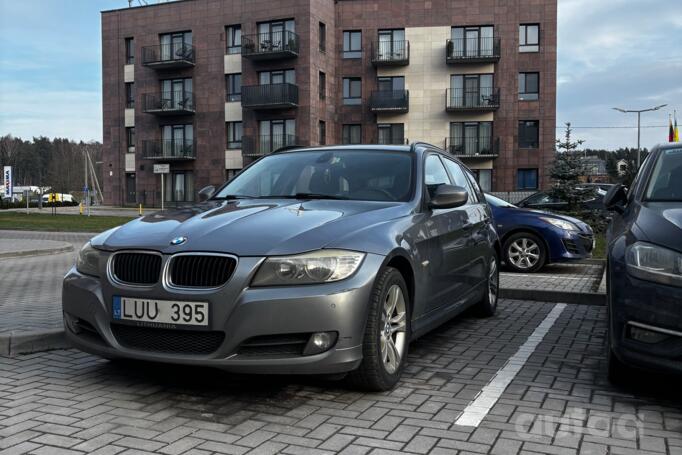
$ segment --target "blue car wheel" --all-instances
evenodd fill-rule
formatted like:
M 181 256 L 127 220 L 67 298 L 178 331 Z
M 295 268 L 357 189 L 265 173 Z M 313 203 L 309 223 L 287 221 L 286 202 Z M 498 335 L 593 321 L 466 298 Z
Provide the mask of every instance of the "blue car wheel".
M 536 272 L 545 265 L 547 258 L 547 251 L 544 242 L 537 236 L 529 232 L 520 232 L 512 235 L 507 238 L 504 243 L 503 252 L 505 263 L 508 268 L 515 272 L 528 273 Z

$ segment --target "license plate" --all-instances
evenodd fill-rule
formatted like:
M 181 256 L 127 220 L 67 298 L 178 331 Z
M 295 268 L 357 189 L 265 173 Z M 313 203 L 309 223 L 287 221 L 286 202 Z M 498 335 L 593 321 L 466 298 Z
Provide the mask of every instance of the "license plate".
M 175 325 L 207 326 L 209 322 L 208 302 L 189 302 L 147 299 L 115 296 L 113 300 L 113 320 Z

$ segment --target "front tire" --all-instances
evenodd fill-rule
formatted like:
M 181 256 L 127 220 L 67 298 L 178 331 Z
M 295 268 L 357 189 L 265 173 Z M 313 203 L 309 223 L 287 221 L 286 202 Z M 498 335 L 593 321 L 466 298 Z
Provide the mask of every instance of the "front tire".
M 363 360 L 358 368 L 349 374 L 349 381 L 361 389 L 371 391 L 386 391 L 392 389 L 398 382 L 404 368 L 408 348 L 410 332 L 410 300 L 405 281 L 397 269 L 390 267 L 383 267 L 379 272 L 371 295 L 369 312 L 363 339 Z
M 486 288 L 484 297 L 476 306 L 476 313 L 482 317 L 490 317 L 495 314 L 497 307 L 499 291 L 499 269 L 497 255 L 493 255 L 490 261 L 488 272 L 488 278 L 486 284 Z
M 503 253 L 506 266 L 514 272 L 527 273 L 533 273 L 538 271 L 545 265 L 547 258 L 547 250 L 542 240 L 535 234 L 528 232 L 520 232 L 510 236 L 505 240 L 503 248 Z

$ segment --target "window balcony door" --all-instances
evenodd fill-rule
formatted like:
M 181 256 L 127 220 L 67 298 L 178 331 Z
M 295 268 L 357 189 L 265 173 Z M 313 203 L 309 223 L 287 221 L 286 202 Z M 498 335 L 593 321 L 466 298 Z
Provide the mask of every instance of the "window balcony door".
M 287 119 L 285 120 L 265 120 L 260 122 L 259 129 L 259 154 L 268 154 L 284 146 L 292 145 L 295 141 L 295 119 Z
M 405 30 L 382 30 L 378 32 L 379 43 L 378 56 L 380 60 L 402 60 L 406 58 L 405 39 Z
M 164 61 L 177 59 L 184 56 L 191 48 L 192 40 L 192 36 L 191 32 L 186 32 L 184 33 L 177 33 L 165 34 L 160 36 L 161 52 L 161 60 Z
M 167 125 L 162 128 L 162 136 L 163 138 L 162 147 L 164 157 L 181 157 L 192 153 L 193 135 L 193 125 Z
M 273 52 L 281 51 L 288 48 L 288 43 L 285 41 L 289 39 L 290 34 L 285 32 L 295 32 L 295 24 L 293 20 L 288 20 L 286 21 L 280 21 L 258 24 L 258 41 L 257 45 L 262 51 Z
M 171 109 L 174 110 L 179 110 L 189 108 L 192 102 L 192 78 L 187 78 L 185 79 L 163 80 L 161 83 L 161 92 L 162 104 L 161 108 L 165 110 Z

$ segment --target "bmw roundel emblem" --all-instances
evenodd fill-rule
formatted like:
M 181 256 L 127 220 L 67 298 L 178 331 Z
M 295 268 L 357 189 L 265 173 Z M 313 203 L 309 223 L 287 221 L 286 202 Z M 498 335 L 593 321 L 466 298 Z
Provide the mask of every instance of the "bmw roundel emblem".
M 174 246 L 180 245 L 186 242 L 188 237 L 182 236 L 174 238 L 170 242 L 170 244 Z

